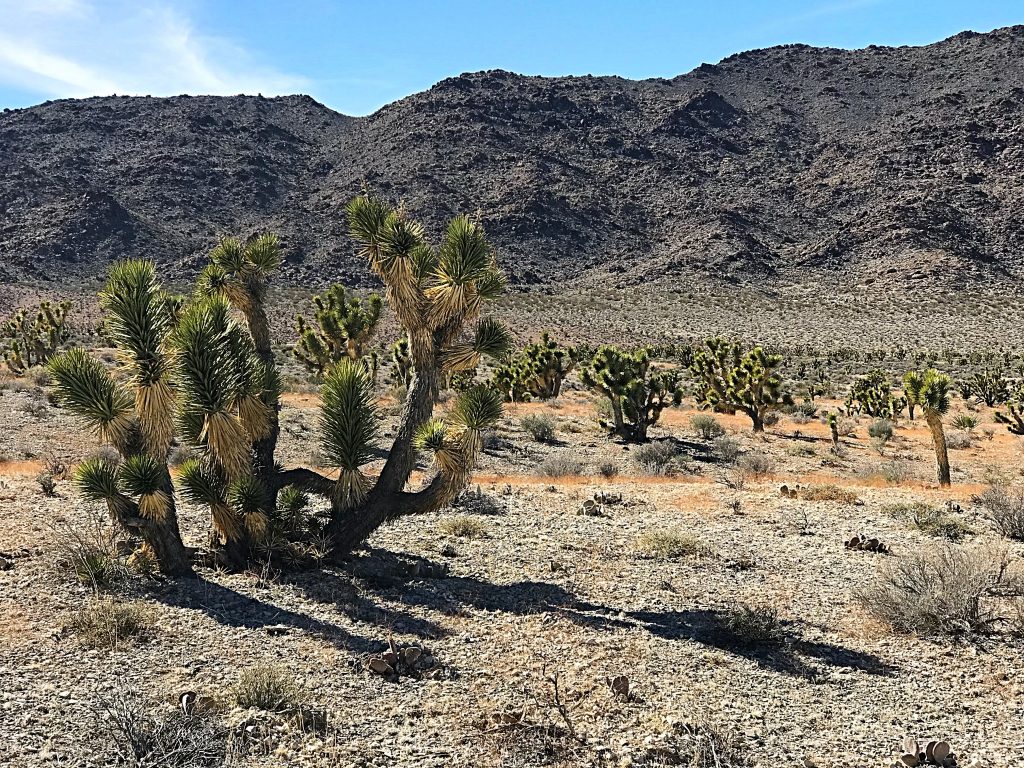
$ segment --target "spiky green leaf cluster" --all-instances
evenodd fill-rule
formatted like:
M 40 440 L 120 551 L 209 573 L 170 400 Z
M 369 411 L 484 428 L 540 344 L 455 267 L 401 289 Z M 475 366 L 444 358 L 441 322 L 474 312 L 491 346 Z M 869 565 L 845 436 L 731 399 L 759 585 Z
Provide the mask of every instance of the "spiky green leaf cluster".
M 373 459 L 375 447 L 379 432 L 380 417 L 375 405 L 372 381 L 363 365 L 344 358 L 329 373 L 321 390 L 322 406 L 320 421 L 320 428 L 323 452 L 332 465 L 348 471 L 355 471 Z

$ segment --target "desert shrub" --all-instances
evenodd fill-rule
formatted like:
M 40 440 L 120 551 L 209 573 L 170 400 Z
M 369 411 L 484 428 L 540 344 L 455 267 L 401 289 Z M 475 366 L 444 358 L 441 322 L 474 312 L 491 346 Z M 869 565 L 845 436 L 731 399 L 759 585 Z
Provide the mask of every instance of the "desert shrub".
M 656 737 L 656 742 L 649 747 L 641 765 L 680 766 L 684 768 L 746 768 L 755 765 L 757 758 L 738 733 L 718 727 L 707 722 L 689 719 L 685 722 L 676 720 L 670 726 L 668 731 Z
M 1013 493 L 1004 485 L 993 485 L 988 488 L 976 498 L 976 502 L 982 507 L 985 515 L 996 527 L 1000 534 L 1008 538 L 1024 541 L 1024 490 Z
M 770 411 L 765 413 L 763 419 L 763 424 L 766 426 L 775 426 L 780 421 L 780 416 L 778 412 L 774 411 Z
M 53 530 L 57 566 L 80 583 L 91 587 L 96 591 L 111 588 L 126 577 L 128 571 L 118 551 L 117 541 L 111 529 L 97 516 L 84 523 L 75 525 L 65 524 L 55 526 Z
M 852 504 L 858 501 L 858 497 L 856 493 L 847 489 L 842 488 L 834 484 L 825 484 L 821 485 L 812 485 L 805 488 L 800 491 L 801 498 L 812 501 L 835 501 Z
M 466 538 L 475 539 L 485 537 L 487 532 L 486 526 L 482 522 L 476 518 L 468 515 L 458 515 L 442 520 L 439 524 L 439 528 L 444 534 L 460 538 Z
M 528 414 L 520 419 L 520 426 L 525 431 L 537 442 L 549 443 L 554 441 L 556 428 L 554 419 L 546 414 Z
M 771 606 L 763 605 L 753 606 L 742 604 L 733 607 L 724 612 L 721 620 L 723 628 L 737 644 L 746 646 L 776 644 L 782 641 L 784 634 L 777 610 Z
M 968 432 L 979 426 L 979 419 L 973 414 L 962 413 L 955 416 L 951 422 L 952 426 L 959 430 L 962 430 Z
M 101 445 L 86 455 L 85 462 L 103 462 L 115 466 L 120 462 L 121 458 L 117 449 L 110 445 Z
M 946 436 L 946 444 L 948 449 L 953 450 L 961 450 L 973 447 L 973 440 L 970 433 L 963 431 L 956 430 L 949 432 Z
M 571 454 L 563 453 L 557 453 L 547 457 L 538 465 L 537 470 L 538 474 L 549 477 L 558 477 L 582 474 L 584 467 L 582 463 L 576 459 Z
M 817 455 L 816 448 L 812 445 L 802 444 L 798 444 L 787 448 L 787 454 L 796 457 L 809 458 Z
M 93 648 L 116 648 L 127 640 L 144 634 L 152 625 L 151 614 L 145 606 L 134 602 L 119 602 L 109 598 L 100 598 L 91 602 L 84 608 L 74 614 L 67 626 L 79 637 L 83 643 Z
M 56 478 L 49 472 L 43 471 L 37 477 L 37 481 L 44 495 L 51 497 L 56 496 Z
M 899 459 L 894 459 L 882 464 L 880 468 L 880 473 L 887 482 L 894 485 L 899 485 L 907 481 L 910 476 L 910 467 L 906 461 Z
M 716 456 L 720 461 L 731 464 L 736 461 L 741 452 L 740 442 L 737 438 L 729 436 L 724 436 L 715 439 L 713 442 L 713 449 Z
M 762 453 L 750 453 L 744 455 L 737 460 L 737 467 L 740 473 L 749 479 L 760 479 L 772 473 L 775 467 L 773 459 L 769 455 Z
M 244 709 L 254 708 L 274 712 L 281 712 L 295 709 L 300 702 L 300 691 L 292 675 L 286 670 L 277 666 L 259 665 L 242 672 L 232 692 L 234 703 Z
M 675 445 L 670 441 L 659 441 L 646 444 L 639 447 L 633 452 L 633 459 L 643 470 L 651 474 L 662 475 L 671 473 L 675 465 L 675 461 L 678 455 L 678 451 Z
M 613 462 L 605 461 L 599 465 L 598 470 L 603 478 L 610 479 L 618 475 L 619 471 L 618 465 Z
M 674 559 L 686 557 L 701 557 L 709 555 L 709 548 L 696 537 L 680 531 L 670 530 L 661 530 L 644 533 L 637 539 L 637 551 L 644 555 L 656 559 Z
M 943 508 L 934 507 L 922 502 L 884 505 L 882 511 L 897 519 L 911 523 L 919 530 L 929 535 L 947 539 L 951 541 L 959 541 L 968 535 L 972 535 L 975 531 L 959 518 Z
M 713 415 L 706 413 L 701 413 L 691 417 L 691 425 L 698 436 L 702 439 L 707 441 L 722 436 L 726 433 L 724 428 Z
M 228 731 L 208 716 L 189 715 L 176 708 L 169 716 L 156 716 L 136 694 L 122 692 L 99 703 L 96 713 L 97 751 L 114 750 L 118 764 L 140 768 L 213 768 L 225 765 L 227 754 Z
M 949 544 L 923 551 L 911 551 L 904 556 L 884 561 L 873 579 L 855 592 L 856 599 L 875 617 L 886 622 L 897 631 L 928 636 L 987 631 L 1002 614 L 993 595 L 1002 589 L 1014 586 L 1005 555 L 982 551 L 972 551 Z
M 888 441 L 893 437 L 895 428 L 893 422 L 887 419 L 876 419 L 868 426 L 868 434 L 870 438 Z

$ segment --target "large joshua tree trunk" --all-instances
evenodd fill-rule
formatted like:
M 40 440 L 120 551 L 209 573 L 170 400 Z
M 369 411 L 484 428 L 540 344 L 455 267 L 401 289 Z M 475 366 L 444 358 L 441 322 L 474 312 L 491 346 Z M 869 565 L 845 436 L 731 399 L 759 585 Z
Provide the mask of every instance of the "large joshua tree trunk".
M 937 460 L 938 480 L 941 487 L 949 487 L 951 483 L 951 477 L 947 446 L 941 416 L 938 412 L 925 408 L 925 418 L 931 432 Z
M 764 420 L 762 415 L 758 409 L 753 408 L 748 410 L 747 411 L 747 415 L 751 418 L 753 426 L 753 433 L 763 433 L 765 428 L 764 425 Z
M 161 573 L 172 578 L 190 578 L 195 577 L 189 552 L 184 545 L 180 535 L 173 495 L 169 495 L 170 501 L 162 518 L 158 520 L 146 518 L 141 515 L 137 504 L 125 496 L 121 495 L 108 500 L 108 507 L 111 517 L 127 532 L 137 534 L 151 550 L 156 559 Z

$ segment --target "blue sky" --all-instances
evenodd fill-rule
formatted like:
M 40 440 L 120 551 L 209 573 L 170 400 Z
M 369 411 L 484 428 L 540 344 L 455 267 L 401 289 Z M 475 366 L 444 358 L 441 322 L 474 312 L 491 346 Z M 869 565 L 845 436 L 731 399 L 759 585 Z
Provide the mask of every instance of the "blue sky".
M 460 72 L 499 68 L 530 74 L 617 74 L 633 78 L 670 77 L 743 50 L 793 42 L 851 48 L 869 45 L 924 44 L 966 29 L 981 31 L 1024 21 L 1024 0 L 752 0 L 684 1 L 538 0 L 511 2 L 302 0 L 0 0 L 0 107 L 22 107 L 53 98 L 109 94 L 246 93 L 305 93 L 347 114 L 363 114 Z

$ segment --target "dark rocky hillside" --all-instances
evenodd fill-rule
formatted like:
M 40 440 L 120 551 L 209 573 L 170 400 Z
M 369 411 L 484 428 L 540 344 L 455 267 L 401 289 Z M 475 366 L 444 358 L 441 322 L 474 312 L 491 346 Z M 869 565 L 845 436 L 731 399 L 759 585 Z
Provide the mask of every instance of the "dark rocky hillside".
M 494 71 L 455 77 L 361 119 L 345 117 L 303 96 L 268 99 L 256 97 L 101 98 L 57 101 L 0 115 L 0 277 L 11 280 L 97 273 L 113 258 L 141 253 L 190 271 L 217 234 L 273 228 L 286 237 L 290 277 L 315 282 L 366 276 L 344 235 L 341 207 L 363 184 L 400 200 L 435 229 L 454 211 L 480 211 L 515 281 L 534 282 L 588 277 L 629 283 L 666 278 L 763 279 L 927 284 L 966 279 L 1003 279 L 1024 274 L 1024 26 L 984 34 L 964 33 L 927 47 L 842 50 L 788 46 L 743 53 L 670 80 L 632 81 L 614 77 L 539 78 Z

